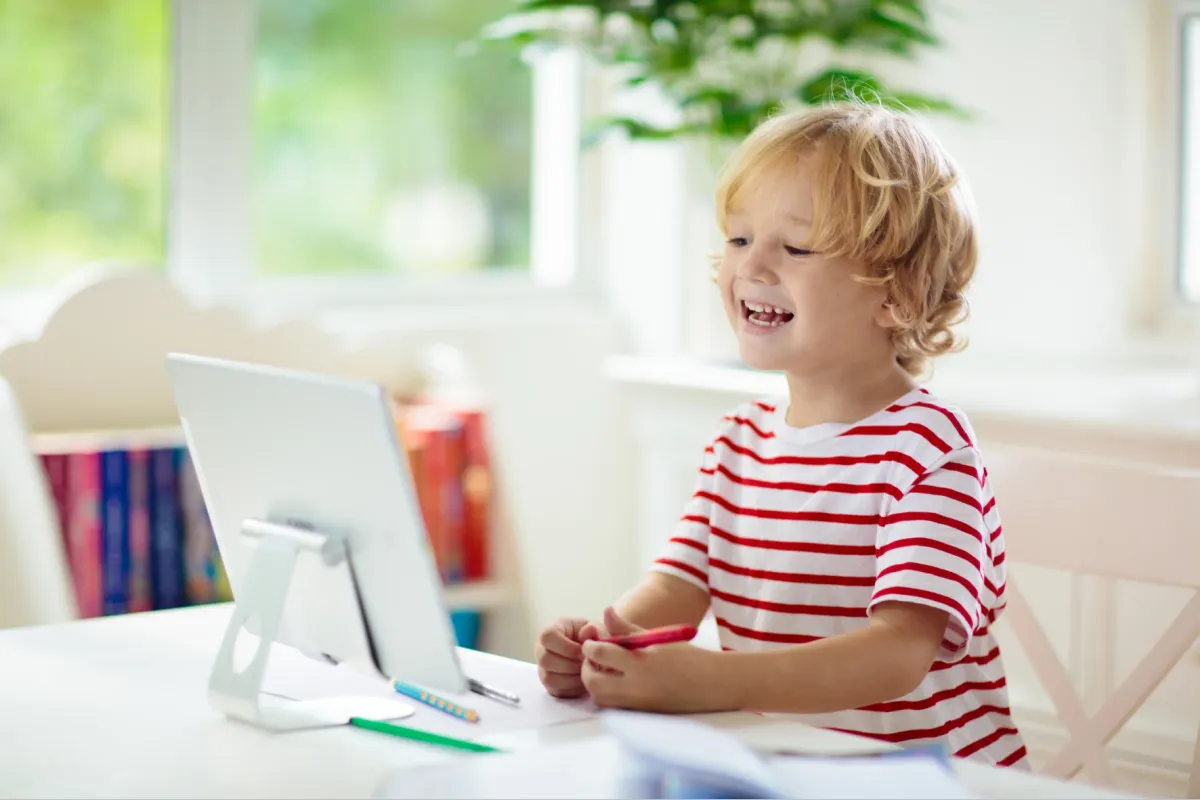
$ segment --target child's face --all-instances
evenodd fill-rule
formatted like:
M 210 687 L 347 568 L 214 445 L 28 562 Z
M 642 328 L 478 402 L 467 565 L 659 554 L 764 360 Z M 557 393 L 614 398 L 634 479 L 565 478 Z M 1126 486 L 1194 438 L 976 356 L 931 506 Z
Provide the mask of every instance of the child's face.
M 814 204 L 811 165 L 807 164 L 778 181 L 766 181 L 742 191 L 739 205 L 727 213 L 727 241 L 717 280 L 727 315 L 738 339 L 741 358 L 747 365 L 759 369 L 784 371 L 797 376 L 812 375 L 895 359 L 888 329 L 893 323 L 886 307 L 886 290 L 856 281 L 854 275 L 867 275 L 866 266 L 846 258 L 822 256 L 807 249 Z

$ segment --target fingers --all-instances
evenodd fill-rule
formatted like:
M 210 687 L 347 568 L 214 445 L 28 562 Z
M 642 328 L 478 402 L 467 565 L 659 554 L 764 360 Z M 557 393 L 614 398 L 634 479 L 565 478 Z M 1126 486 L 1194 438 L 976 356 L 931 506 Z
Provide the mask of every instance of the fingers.
M 604 638 L 608 635 L 607 631 L 601 626 L 593 622 L 589 622 L 581 628 L 579 638 L 580 643 L 595 639 Z
M 559 698 L 572 698 L 581 696 L 587 691 L 581 675 L 578 671 L 573 675 L 568 675 L 549 672 L 543 667 L 539 667 L 539 678 L 549 694 Z
M 603 614 L 604 625 L 607 629 L 610 635 L 616 636 L 621 635 L 627 635 L 639 632 L 643 629 L 628 622 L 619 615 L 612 606 L 606 608 Z
M 539 637 L 538 646 L 545 652 L 576 661 L 582 661 L 582 652 L 578 640 L 579 630 L 585 623 L 579 620 L 560 620 L 551 626 L 545 629 Z
M 602 670 L 589 663 L 584 668 L 581 675 L 581 681 L 585 689 L 597 705 L 603 707 L 612 707 L 617 705 L 616 697 L 619 690 L 621 675 Z
M 632 666 L 638 655 L 617 645 L 598 641 L 589 641 L 584 643 L 582 649 L 584 657 L 601 668 L 623 672 Z
M 632 682 L 630 676 L 610 670 L 596 667 L 593 663 L 587 662 L 581 676 L 586 690 L 596 705 L 602 708 L 636 708 L 641 705 L 636 696 L 636 684 Z
M 543 668 L 550 673 L 565 675 L 573 675 L 578 676 L 582 667 L 582 659 L 578 660 L 566 658 L 548 651 L 541 655 L 537 662 L 539 666 Z

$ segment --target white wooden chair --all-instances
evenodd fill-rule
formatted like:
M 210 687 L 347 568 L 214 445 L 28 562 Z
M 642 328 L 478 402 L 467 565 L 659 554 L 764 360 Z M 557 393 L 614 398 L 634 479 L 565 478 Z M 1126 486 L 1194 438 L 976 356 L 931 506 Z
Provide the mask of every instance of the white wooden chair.
M 1011 628 L 1055 706 L 1070 739 L 1047 763 L 1042 771 L 1056 777 L 1072 778 L 1086 768 L 1090 781 L 1115 785 L 1104 749 L 1200 637 L 1200 471 L 1188 471 L 1028 449 L 999 446 L 985 449 L 985 458 L 1000 512 L 1010 563 L 1008 607 L 1002 620 Z M 1089 715 L 1057 653 L 1019 587 L 1021 564 L 1034 564 L 1073 572 L 1192 589 L 1191 598 L 1133 671 L 1112 690 L 1095 714 Z M 1200 738 L 1199 734 L 1188 783 L 1188 797 L 1200 797 Z
M 30 449 L 28 428 L 16 397 L 7 381 L 0 375 L 0 628 L 69 621 L 78 615 L 51 496 L 39 461 Z

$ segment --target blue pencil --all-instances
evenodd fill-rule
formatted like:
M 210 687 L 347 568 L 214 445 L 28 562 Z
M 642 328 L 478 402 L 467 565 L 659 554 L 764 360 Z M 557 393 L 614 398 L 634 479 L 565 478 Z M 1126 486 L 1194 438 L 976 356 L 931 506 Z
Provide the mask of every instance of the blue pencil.
M 465 707 L 420 688 L 397 680 L 392 684 L 395 691 L 425 704 L 471 723 L 477 723 L 481 720 L 477 711 Z

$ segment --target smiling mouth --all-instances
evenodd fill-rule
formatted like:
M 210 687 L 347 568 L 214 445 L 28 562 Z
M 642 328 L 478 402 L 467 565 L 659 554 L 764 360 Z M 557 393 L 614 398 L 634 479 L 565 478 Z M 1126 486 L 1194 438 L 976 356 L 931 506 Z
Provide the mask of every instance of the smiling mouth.
M 753 325 L 767 328 L 784 326 L 794 318 L 794 314 L 784 309 L 765 304 L 742 300 L 741 305 L 742 318 Z

